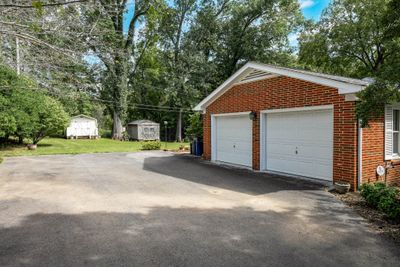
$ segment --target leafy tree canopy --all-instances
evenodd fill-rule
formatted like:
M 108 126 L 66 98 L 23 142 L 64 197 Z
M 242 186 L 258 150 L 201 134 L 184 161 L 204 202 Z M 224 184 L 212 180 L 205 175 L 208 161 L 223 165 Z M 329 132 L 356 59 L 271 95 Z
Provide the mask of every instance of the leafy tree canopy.
M 305 67 L 313 70 L 358 78 L 370 77 L 377 80 L 363 92 L 358 95 L 360 99 L 356 112 L 366 126 L 370 118 L 382 114 L 382 105 L 398 101 L 398 86 L 400 79 L 398 72 L 400 65 L 400 42 L 398 30 L 399 24 L 399 0 L 334 0 L 324 12 L 320 22 L 316 23 L 308 22 L 300 37 L 299 63 Z
M 14 70 L 0 65 L 0 138 L 6 139 L 10 136 L 17 136 L 21 141 L 25 138 L 30 138 L 35 145 L 42 139 L 49 134 L 62 133 L 69 121 L 68 114 L 64 111 L 63 107 L 59 102 L 48 96 L 42 91 L 38 90 L 37 85 L 31 80 L 24 76 L 17 75 Z

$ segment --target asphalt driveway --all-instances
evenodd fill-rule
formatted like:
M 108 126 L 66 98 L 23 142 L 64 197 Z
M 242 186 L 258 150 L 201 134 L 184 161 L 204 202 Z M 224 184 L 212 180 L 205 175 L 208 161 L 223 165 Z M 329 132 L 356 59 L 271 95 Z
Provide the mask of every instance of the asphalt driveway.
M 188 156 L 176 155 L 165 152 L 140 152 L 136 153 L 119 153 L 8 158 L 0 166 L 0 266 L 132 266 L 155 265 L 184 266 L 247 266 L 251 265 L 286 266 L 400 266 L 400 249 L 388 240 L 370 230 L 366 222 L 319 187 L 308 182 L 216 166 Z

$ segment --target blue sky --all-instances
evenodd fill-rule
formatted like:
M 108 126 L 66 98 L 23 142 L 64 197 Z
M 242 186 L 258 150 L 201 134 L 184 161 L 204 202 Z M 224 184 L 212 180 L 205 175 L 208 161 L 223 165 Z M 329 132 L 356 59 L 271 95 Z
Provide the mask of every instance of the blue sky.
M 329 5 L 330 1 L 331 0 L 298 0 L 301 10 L 303 14 L 306 19 L 311 19 L 315 21 L 319 20 L 323 10 Z M 298 35 L 297 33 L 293 33 L 289 35 L 289 42 L 292 47 L 298 47 L 298 43 L 297 39 Z
M 327 7 L 330 1 L 331 0 L 298 0 L 299 3 L 303 14 L 307 19 L 314 19 L 312 20 L 318 21 L 323 10 L 323 9 Z

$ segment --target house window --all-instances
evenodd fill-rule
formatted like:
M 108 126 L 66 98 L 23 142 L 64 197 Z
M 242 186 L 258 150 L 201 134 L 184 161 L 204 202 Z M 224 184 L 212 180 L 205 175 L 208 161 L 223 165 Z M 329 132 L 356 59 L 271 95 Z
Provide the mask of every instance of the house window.
M 400 109 L 394 109 L 393 112 L 393 154 L 398 155 L 400 155 L 399 151 L 400 135 Z

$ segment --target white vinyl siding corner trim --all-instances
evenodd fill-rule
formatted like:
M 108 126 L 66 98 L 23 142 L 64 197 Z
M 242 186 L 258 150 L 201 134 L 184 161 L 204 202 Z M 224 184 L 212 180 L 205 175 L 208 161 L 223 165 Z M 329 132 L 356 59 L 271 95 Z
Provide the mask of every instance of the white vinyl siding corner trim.
M 399 111 L 400 109 L 400 104 L 395 104 L 397 105 L 386 105 L 385 108 L 385 160 L 399 159 L 400 155 L 398 151 L 395 151 L 395 146 L 397 146 L 398 148 L 399 142 L 399 133 L 398 129 L 394 129 L 395 125 L 398 125 L 399 122 L 394 122 L 395 117 L 399 120 L 398 116 L 395 116 L 394 113 Z M 395 141 L 394 138 L 398 138 Z

